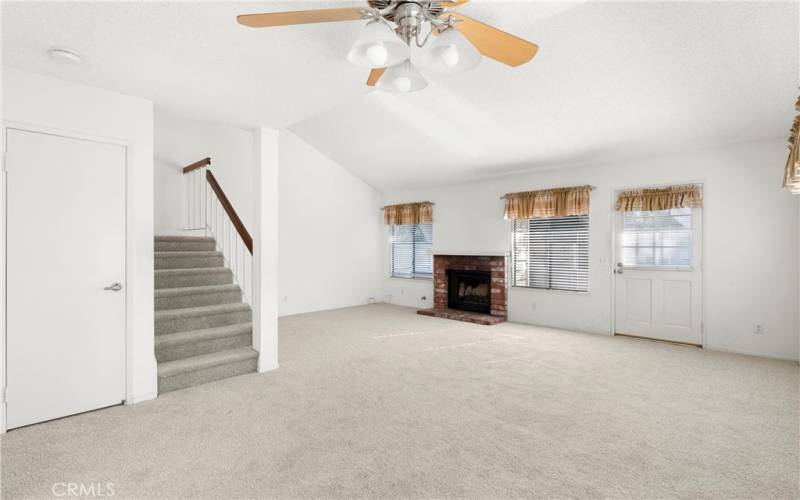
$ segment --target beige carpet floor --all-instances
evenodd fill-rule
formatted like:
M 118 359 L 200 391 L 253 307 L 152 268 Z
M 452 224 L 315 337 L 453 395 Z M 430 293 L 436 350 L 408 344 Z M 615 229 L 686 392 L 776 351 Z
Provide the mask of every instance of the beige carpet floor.
M 2 437 L 2 492 L 4 498 L 51 498 L 54 482 L 113 483 L 115 498 L 397 498 L 401 497 L 584 498 L 798 498 L 798 364 L 715 352 L 619 337 L 615 338 L 511 324 L 487 327 L 415 315 L 411 309 L 382 304 L 281 318 L 279 371 L 249 375 L 167 394 L 151 402 L 102 410 L 12 431 Z

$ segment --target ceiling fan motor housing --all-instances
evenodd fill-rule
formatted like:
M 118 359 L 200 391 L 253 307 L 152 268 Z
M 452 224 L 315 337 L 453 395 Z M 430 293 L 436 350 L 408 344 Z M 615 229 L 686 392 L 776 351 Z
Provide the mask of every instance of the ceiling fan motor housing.
M 423 14 L 423 9 L 419 4 L 411 2 L 399 4 L 394 11 L 393 19 L 399 28 L 418 28 L 424 19 Z
M 418 26 L 423 21 L 427 18 L 434 18 L 439 16 L 445 10 L 438 1 L 424 0 L 413 1 L 403 0 L 368 0 L 368 4 L 374 9 L 381 11 L 382 16 L 387 20 L 394 22 L 400 25 L 402 20 L 406 18 L 409 23 L 412 16 L 417 20 L 414 26 Z

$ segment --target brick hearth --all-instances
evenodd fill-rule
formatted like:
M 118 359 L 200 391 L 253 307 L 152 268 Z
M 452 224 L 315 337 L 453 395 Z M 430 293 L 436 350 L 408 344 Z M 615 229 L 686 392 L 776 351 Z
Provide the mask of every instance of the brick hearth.
M 434 307 L 430 309 L 420 310 L 419 314 L 459 320 L 488 325 L 501 322 L 507 320 L 507 304 L 506 265 L 504 256 L 434 255 L 433 264 Z M 489 272 L 491 281 L 490 296 L 490 314 L 484 314 L 454 310 L 448 308 L 448 270 L 479 271 Z
M 465 311 L 450 309 L 440 309 L 430 308 L 416 311 L 418 314 L 446 319 L 456 320 L 490 326 L 506 321 L 506 318 L 492 315 Z

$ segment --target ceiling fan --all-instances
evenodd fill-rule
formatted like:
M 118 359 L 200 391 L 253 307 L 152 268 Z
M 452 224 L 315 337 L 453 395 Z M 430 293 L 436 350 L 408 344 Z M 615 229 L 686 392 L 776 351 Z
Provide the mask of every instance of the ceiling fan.
M 366 27 L 349 52 L 348 59 L 353 64 L 371 69 L 366 84 L 389 92 L 410 92 L 426 88 L 427 82 L 410 60 L 411 43 L 423 50 L 420 60 L 423 68 L 436 72 L 448 74 L 458 73 L 475 67 L 485 56 L 513 67 L 526 63 L 539 51 L 537 45 L 504 32 L 467 16 L 447 10 L 465 4 L 470 0 L 368 0 L 368 7 L 341 8 L 239 15 L 236 20 L 243 25 L 256 28 L 328 22 L 368 20 Z M 427 44 L 432 34 L 434 38 L 433 43 Z

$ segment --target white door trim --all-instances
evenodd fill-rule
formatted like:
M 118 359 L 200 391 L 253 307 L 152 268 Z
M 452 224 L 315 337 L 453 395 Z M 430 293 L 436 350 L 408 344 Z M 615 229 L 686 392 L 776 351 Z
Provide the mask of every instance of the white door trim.
M 128 200 L 131 196 L 131 186 L 128 180 L 128 169 L 132 161 L 132 141 L 94 135 L 13 121 L 2 121 L 3 162 L 2 169 L 0 171 L 0 207 L 2 211 L 0 218 L 0 289 L 0 349 L 0 360 L 2 364 L 0 371 L 0 387 L 2 387 L 2 408 L 0 408 L 0 433 L 5 433 L 7 429 L 7 348 L 7 313 L 6 286 L 7 248 L 6 244 L 7 232 L 7 194 L 6 163 L 14 160 L 8 158 L 7 143 L 7 130 L 15 130 L 52 135 L 66 138 L 96 142 L 125 147 L 125 163 L 123 173 L 125 198 L 122 202 L 124 207 L 124 263 L 123 278 L 125 341 L 125 405 L 137 402 L 133 397 L 133 329 L 131 309 L 131 297 L 128 293 L 129 278 L 128 267 L 129 263 L 128 246 L 131 235 L 131 227 L 129 220 Z
M 616 279 L 614 279 L 613 270 L 618 260 L 616 239 L 619 220 L 616 213 L 615 204 L 619 192 L 628 190 L 666 187 L 676 185 L 696 184 L 701 186 L 702 190 L 703 207 L 701 211 L 701 234 L 702 256 L 700 264 L 701 296 L 701 348 L 707 348 L 707 335 L 709 328 L 706 315 L 706 292 L 707 228 L 706 224 L 707 214 L 708 185 L 706 180 L 683 180 L 685 181 L 664 182 L 642 185 L 612 187 L 610 191 L 611 221 L 611 236 L 610 240 L 611 250 L 611 258 L 607 270 L 611 284 L 610 302 L 611 326 L 610 335 L 616 335 Z

